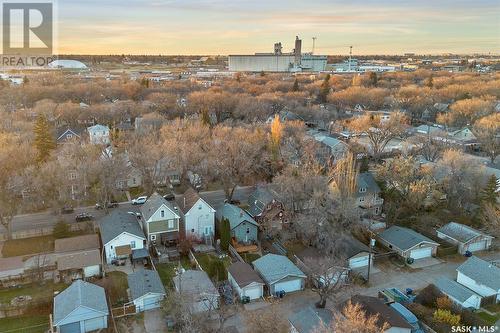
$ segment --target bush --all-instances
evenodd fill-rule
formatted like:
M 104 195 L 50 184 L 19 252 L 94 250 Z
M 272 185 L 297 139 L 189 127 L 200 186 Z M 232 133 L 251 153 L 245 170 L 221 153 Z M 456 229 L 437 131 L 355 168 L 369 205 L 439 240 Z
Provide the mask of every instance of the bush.
M 71 232 L 69 224 L 68 224 L 63 221 L 58 221 L 55 225 L 53 229 L 53 235 L 56 239 L 65 238 L 69 237 L 71 234 Z
M 417 296 L 415 300 L 416 302 L 428 307 L 434 308 L 436 306 L 436 302 L 437 298 L 442 297 L 443 295 L 433 284 L 429 284 L 428 286 L 423 289 L 422 290 Z
M 465 325 L 478 327 L 479 326 L 487 326 L 490 324 L 478 316 L 477 314 L 465 309 L 460 310 L 460 315 L 462 319 L 462 323 Z
M 452 301 L 446 296 L 441 296 L 443 297 L 438 297 L 436 300 L 436 304 L 438 309 L 451 310 L 453 305 Z
M 438 321 L 441 322 L 446 323 L 452 326 L 456 326 L 460 325 L 460 315 L 458 315 L 452 314 L 450 310 L 439 309 L 434 312 L 433 318 Z

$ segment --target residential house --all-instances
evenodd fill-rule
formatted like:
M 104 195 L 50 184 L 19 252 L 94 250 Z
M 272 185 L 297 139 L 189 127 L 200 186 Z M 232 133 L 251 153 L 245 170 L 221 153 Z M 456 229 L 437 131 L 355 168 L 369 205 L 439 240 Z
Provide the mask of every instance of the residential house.
M 75 332 L 82 333 L 108 328 L 108 318 L 109 312 L 104 288 L 81 280 L 76 280 L 66 289 L 54 297 L 53 316 L 53 325 L 55 328 L 55 332 L 62 333 L 71 333 Z
M 309 306 L 296 312 L 290 315 L 288 318 L 290 325 L 290 333 L 312 333 L 316 332 L 323 327 L 327 328 L 331 326 L 334 319 L 333 314 L 330 310 L 326 309 L 316 308 Z
M 367 172 L 358 174 L 356 185 L 356 202 L 360 210 L 360 214 L 363 216 L 378 215 L 382 212 L 382 207 L 384 200 L 380 197 L 381 192 L 380 188 L 376 182 L 373 176 L 370 172 Z
M 81 140 L 81 136 L 80 131 L 70 128 L 63 128 L 58 130 L 56 137 L 56 143 L 59 144 L 64 144 L 70 142 L 72 142 Z
M 467 251 L 472 252 L 480 251 L 489 249 L 494 237 L 481 232 L 471 227 L 454 222 L 451 222 L 436 230 L 437 236 L 438 237 L 458 246 L 458 253 L 463 254 Z
M 252 262 L 253 267 L 260 275 L 266 284 L 270 295 L 274 295 L 281 292 L 286 292 L 286 293 L 303 290 L 305 286 L 305 280 L 307 277 L 302 271 L 285 256 L 272 254 L 268 254 Z
M 389 305 L 384 303 L 381 299 L 375 297 L 359 295 L 355 295 L 350 300 L 353 305 L 358 304 L 367 316 L 378 316 L 377 324 L 381 329 L 386 322 L 386 328 L 382 333 L 411 333 L 413 329 L 412 325 L 409 324 L 401 314 Z
M 451 143 L 473 150 L 478 148 L 479 144 L 478 140 L 474 134 L 468 127 L 465 127 L 460 129 L 448 132 L 448 136 Z
M 143 227 L 149 241 L 153 243 L 159 242 L 162 244 L 176 244 L 179 238 L 179 227 L 182 214 L 181 210 L 171 202 L 164 199 L 162 196 L 155 192 L 147 200 L 140 208 L 142 219 Z
M 216 309 L 219 307 L 220 301 L 220 294 L 209 277 L 206 272 L 195 270 L 187 270 L 182 273 L 177 275 L 173 278 L 175 290 L 182 295 L 183 298 L 187 299 L 191 313 L 198 313 Z
M 178 201 L 177 204 L 184 215 L 184 231 L 185 237 L 192 239 L 193 238 L 207 242 L 212 242 L 213 237 L 215 230 L 215 209 L 204 200 L 200 196 L 197 191 L 191 188 L 190 187 Z
M 304 121 L 304 119 L 298 115 L 292 112 L 285 108 L 276 114 L 269 116 L 266 122 L 268 124 L 272 123 L 276 116 L 278 116 L 281 122 L 292 121 Z
M 110 214 L 101 219 L 99 226 L 101 234 L 101 239 L 104 249 L 105 256 L 107 264 L 111 264 L 115 260 L 128 259 L 132 255 L 133 251 L 141 249 L 146 246 L 146 239 L 143 231 L 137 220 L 136 215 L 116 210 Z
M 101 273 L 101 264 L 102 264 L 100 252 L 99 238 L 97 234 L 92 234 L 60 239 L 55 240 L 54 250 L 57 267 L 57 272 L 56 279 L 64 281 L 70 281 L 78 279 L 85 279 L 90 277 L 99 276 Z
M 429 258 L 436 255 L 437 248 L 440 244 L 413 230 L 404 227 L 396 226 L 391 226 L 391 227 L 378 234 L 377 236 L 381 244 L 396 252 L 397 254 L 406 259 L 412 258 L 414 260 Z
M 255 270 L 248 264 L 244 262 L 237 261 L 228 267 L 228 280 L 231 285 L 238 296 L 240 300 L 247 297 L 251 300 L 258 299 L 263 297 L 264 291 L 263 291 L 265 283 Z
M 447 278 L 443 277 L 439 277 L 434 284 L 439 290 L 447 296 L 455 303 L 465 308 L 479 309 L 481 304 L 482 297 L 470 289 L 457 282 Z
M 307 132 L 313 139 L 319 143 L 320 147 L 317 153 L 320 160 L 326 163 L 328 161 L 335 161 L 340 159 L 344 157 L 347 153 L 349 149 L 346 143 L 338 139 L 331 136 L 323 131 L 311 130 Z
M 470 289 L 484 298 L 488 298 L 497 303 L 500 302 L 500 269 L 492 263 L 486 261 L 475 256 L 473 256 L 457 268 L 457 282 Z
M 137 313 L 158 308 L 161 306 L 161 302 L 166 295 L 166 292 L 159 275 L 157 271 L 141 269 L 127 275 L 128 284 L 130 293 L 131 301 L 134 303 Z
M 217 210 L 216 214 L 217 220 L 221 223 L 222 219 L 228 219 L 230 226 L 231 237 L 235 239 L 239 243 L 252 243 L 257 242 L 258 230 L 258 225 L 256 221 L 246 212 L 242 209 L 232 204 L 226 203 Z
M 283 203 L 278 199 L 278 195 L 271 189 L 268 187 L 258 186 L 248 199 L 248 207 L 247 211 L 259 224 L 262 229 L 273 231 L 278 231 L 282 229 L 284 224 L 288 222 L 285 216 L 285 211 Z
M 110 136 L 110 130 L 108 126 L 98 124 L 87 128 L 87 131 L 89 135 L 89 139 L 91 144 L 99 144 L 108 145 L 111 143 Z

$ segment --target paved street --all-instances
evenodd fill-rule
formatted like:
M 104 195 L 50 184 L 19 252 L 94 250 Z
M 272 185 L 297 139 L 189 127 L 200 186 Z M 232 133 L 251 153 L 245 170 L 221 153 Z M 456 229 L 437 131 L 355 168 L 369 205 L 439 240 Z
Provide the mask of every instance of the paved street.
M 80 213 L 87 212 L 91 214 L 97 219 L 103 217 L 106 213 L 102 210 L 95 210 L 94 206 L 90 206 L 88 207 L 76 207 L 74 213 L 61 215 L 48 211 L 38 213 L 18 215 L 13 218 L 12 225 L 12 230 L 13 232 L 40 228 L 51 227 L 57 223 L 61 219 L 67 223 L 75 223 L 75 216 Z M 200 192 L 200 196 L 212 206 L 217 207 L 224 203 L 226 197 L 223 190 L 218 190 L 216 191 Z M 234 200 L 238 200 L 243 202 L 247 200 L 254 187 L 250 186 L 236 188 L 233 198 Z M 128 212 L 129 211 L 138 211 L 140 206 L 134 206 L 129 202 L 122 202 L 117 209 Z M 183 198 L 182 195 L 177 195 L 176 199 L 180 204 Z M 4 232 L 3 226 L 0 226 L 0 233 Z

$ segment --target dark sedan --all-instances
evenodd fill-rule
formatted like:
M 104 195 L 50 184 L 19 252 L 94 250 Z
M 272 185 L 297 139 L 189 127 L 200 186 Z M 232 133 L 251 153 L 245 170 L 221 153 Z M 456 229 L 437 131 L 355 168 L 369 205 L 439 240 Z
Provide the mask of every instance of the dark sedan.
M 94 219 L 93 215 L 86 213 L 81 213 L 77 215 L 76 215 L 75 219 L 77 222 L 90 221 Z

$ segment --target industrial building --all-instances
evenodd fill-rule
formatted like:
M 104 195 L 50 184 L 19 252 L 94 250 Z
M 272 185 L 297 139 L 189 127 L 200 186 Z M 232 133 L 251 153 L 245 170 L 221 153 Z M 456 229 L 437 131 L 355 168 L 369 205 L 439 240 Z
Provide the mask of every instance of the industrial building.
M 306 53 L 302 54 L 302 41 L 297 35 L 295 42 L 295 47 L 293 51 L 289 53 L 283 53 L 281 42 L 274 44 L 274 53 L 257 53 L 253 55 L 229 55 L 229 71 L 244 72 L 300 72 L 304 71 L 309 72 L 317 72 L 325 70 L 327 62 L 327 56 L 315 55 L 311 53 Z

